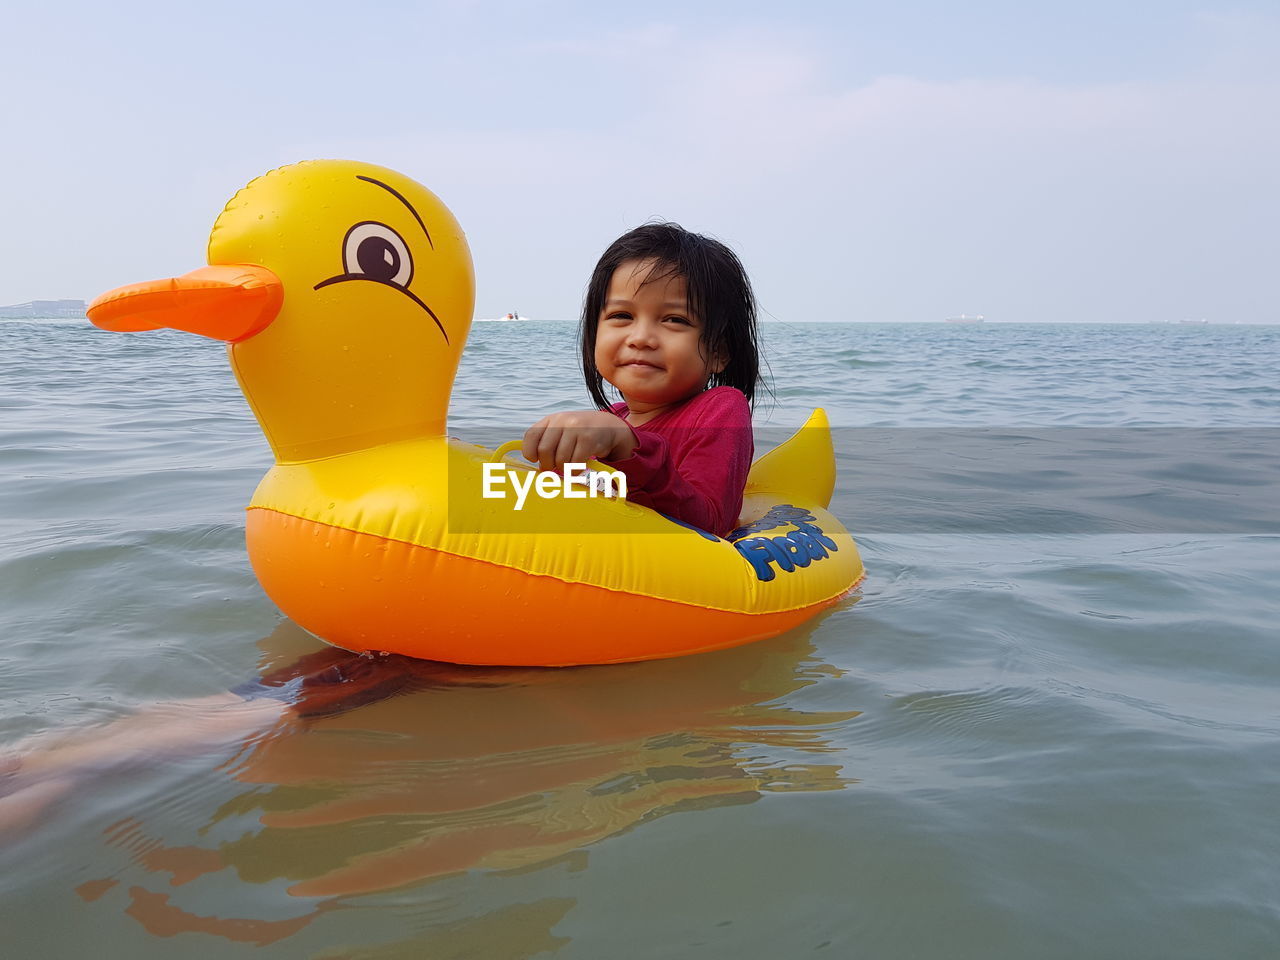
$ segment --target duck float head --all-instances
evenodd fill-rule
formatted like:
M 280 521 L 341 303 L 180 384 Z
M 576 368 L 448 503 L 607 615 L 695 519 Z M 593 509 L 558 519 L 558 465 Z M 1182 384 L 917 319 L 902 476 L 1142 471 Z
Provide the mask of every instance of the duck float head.
M 100 296 L 90 307 L 90 320 L 104 329 L 133 331 L 168 327 L 227 341 L 231 365 L 280 463 L 338 455 L 398 439 L 443 435 L 451 387 L 472 318 L 474 283 L 470 251 L 458 222 L 435 194 L 413 181 L 383 167 L 343 161 L 311 161 L 280 168 L 253 181 L 233 197 L 214 224 L 208 247 L 208 266 L 179 277 L 124 287 Z
M 863 573 L 853 540 L 825 509 L 834 485 L 834 456 L 821 410 L 795 437 L 755 463 L 748 483 L 742 528 L 726 541 L 619 499 L 532 499 L 515 512 L 510 502 L 482 497 L 491 452 L 444 436 L 450 393 L 473 313 L 474 283 L 469 247 L 455 218 L 433 192 L 392 170 L 364 163 L 324 160 L 282 167 L 251 182 L 231 199 L 215 223 L 208 244 L 208 265 L 183 276 L 122 287 L 99 296 L 87 310 L 92 323 L 122 333 L 169 328 L 227 341 L 232 368 L 277 460 L 250 502 L 245 532 L 250 558 L 264 589 L 291 619 L 323 640 L 348 648 L 475 664 L 560 665 L 651 659 L 725 647 L 780 633 L 846 595 Z

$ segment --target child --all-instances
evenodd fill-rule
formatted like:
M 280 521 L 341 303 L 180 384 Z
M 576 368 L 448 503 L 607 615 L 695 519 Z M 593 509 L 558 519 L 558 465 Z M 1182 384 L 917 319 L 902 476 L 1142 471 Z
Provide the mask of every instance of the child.
M 723 244 L 670 223 L 646 224 L 620 237 L 606 250 L 593 272 L 584 303 L 581 333 L 582 365 L 588 389 L 600 410 L 555 413 L 535 423 L 525 434 L 521 452 L 545 470 L 561 470 L 564 464 L 598 459 L 626 474 L 629 500 L 721 537 L 736 527 L 753 450 L 750 407 L 759 375 L 755 299 L 740 260 Z M 620 392 L 623 401 L 610 405 L 602 387 L 605 380 Z

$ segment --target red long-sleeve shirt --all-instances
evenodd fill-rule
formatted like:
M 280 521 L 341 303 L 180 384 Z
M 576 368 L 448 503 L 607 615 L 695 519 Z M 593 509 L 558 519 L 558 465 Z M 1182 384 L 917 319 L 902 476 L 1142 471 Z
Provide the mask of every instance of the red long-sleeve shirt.
M 642 425 L 631 427 L 638 443 L 630 458 L 605 462 L 627 475 L 628 500 L 723 538 L 737 525 L 745 486 L 754 451 L 750 406 L 740 390 L 722 385 L 700 393 L 677 408 L 661 413 Z M 610 409 L 625 421 L 628 411 L 626 403 L 616 403 Z

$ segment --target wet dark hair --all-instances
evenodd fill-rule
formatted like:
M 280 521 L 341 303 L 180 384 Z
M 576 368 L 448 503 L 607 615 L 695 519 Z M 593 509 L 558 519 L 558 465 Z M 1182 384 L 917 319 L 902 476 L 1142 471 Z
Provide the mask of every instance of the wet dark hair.
M 761 371 L 757 341 L 757 305 L 746 273 L 738 257 L 722 242 L 686 230 L 672 222 L 654 222 L 637 227 L 617 239 L 605 251 L 593 271 L 584 300 L 580 334 L 582 367 L 588 392 L 601 410 L 611 405 L 604 391 L 604 380 L 595 363 L 597 329 L 615 270 L 626 261 L 655 260 L 655 265 L 644 283 L 678 275 L 686 280 L 690 310 L 702 324 L 701 345 L 710 357 L 719 354 L 728 359 L 724 370 L 711 376 L 708 386 L 730 386 L 738 389 L 752 402 Z

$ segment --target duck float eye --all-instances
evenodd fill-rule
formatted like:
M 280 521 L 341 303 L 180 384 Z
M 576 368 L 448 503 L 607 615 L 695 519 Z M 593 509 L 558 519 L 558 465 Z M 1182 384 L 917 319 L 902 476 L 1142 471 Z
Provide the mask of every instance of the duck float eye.
M 376 221 L 362 221 L 349 228 L 342 242 L 342 272 L 315 284 L 314 289 L 318 290 L 339 283 L 365 280 L 386 285 L 399 291 L 415 303 L 430 316 L 447 343 L 450 338 L 435 311 L 409 288 L 414 272 L 413 260 L 407 243 L 393 228 Z
M 344 271 L 348 277 L 362 277 L 404 288 L 409 285 L 413 274 L 413 260 L 407 245 L 394 229 L 382 223 L 369 221 L 355 224 L 347 233 L 343 242 L 343 263 Z

